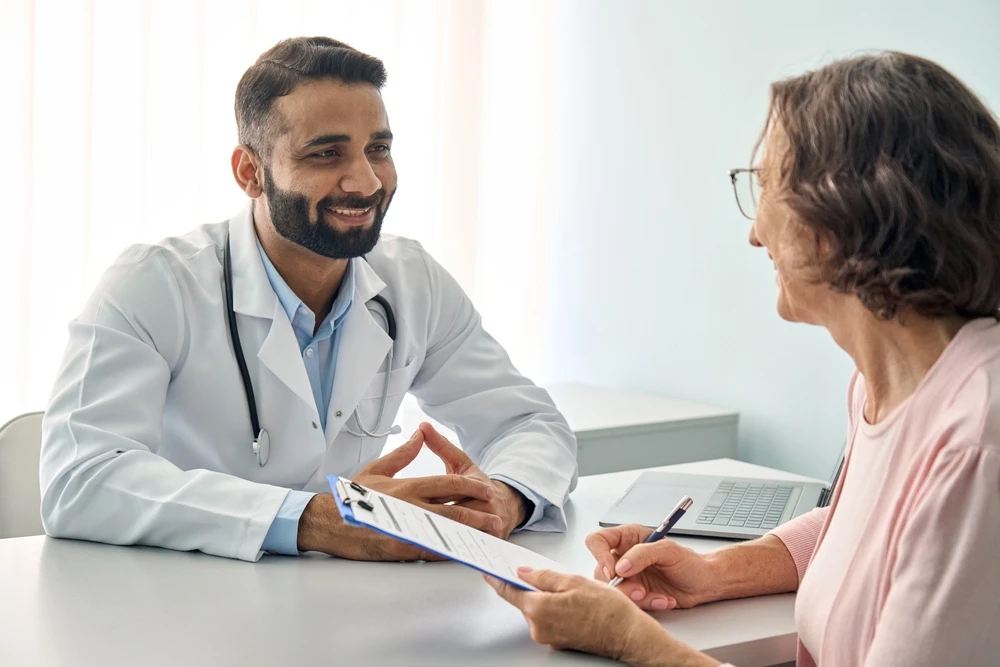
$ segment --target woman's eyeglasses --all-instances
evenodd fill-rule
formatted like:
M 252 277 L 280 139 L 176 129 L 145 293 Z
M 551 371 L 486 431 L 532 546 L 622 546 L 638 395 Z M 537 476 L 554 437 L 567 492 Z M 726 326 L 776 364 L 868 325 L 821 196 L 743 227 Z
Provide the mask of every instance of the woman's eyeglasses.
M 750 220 L 754 220 L 756 216 L 761 193 L 761 189 L 759 177 L 760 168 L 738 168 L 729 170 L 729 176 L 731 180 L 738 207 L 743 216 Z

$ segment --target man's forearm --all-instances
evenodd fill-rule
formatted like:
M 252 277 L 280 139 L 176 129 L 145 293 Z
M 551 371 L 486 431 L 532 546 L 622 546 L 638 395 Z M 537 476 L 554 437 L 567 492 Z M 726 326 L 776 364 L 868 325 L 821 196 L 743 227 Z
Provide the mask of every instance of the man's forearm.
M 392 554 L 388 553 L 382 544 L 370 530 L 361 527 L 348 525 L 343 521 L 332 494 L 318 494 L 309 501 L 299 520 L 298 543 L 298 551 L 314 551 L 352 560 L 399 560 Z
M 753 541 L 725 547 L 706 555 L 706 559 L 715 568 L 717 575 L 717 584 L 704 602 L 796 591 L 798 584 L 798 576 L 794 560 L 782 541 L 772 534 Z
M 315 551 L 346 559 L 369 561 L 392 561 L 441 560 L 440 556 L 360 526 L 354 526 L 344 522 L 337 507 L 336 502 L 331 494 L 318 494 L 312 498 L 300 517 L 297 543 L 299 551 Z
M 516 488 L 502 481 L 497 480 L 493 480 L 494 486 L 500 488 L 507 496 L 505 502 L 512 520 L 511 531 L 520 527 L 528 520 L 535 505 L 520 491 Z
M 298 533 L 298 548 L 300 552 L 309 551 L 322 552 L 335 555 L 334 550 L 335 535 L 345 527 L 332 494 L 317 494 L 307 504 L 299 520 Z

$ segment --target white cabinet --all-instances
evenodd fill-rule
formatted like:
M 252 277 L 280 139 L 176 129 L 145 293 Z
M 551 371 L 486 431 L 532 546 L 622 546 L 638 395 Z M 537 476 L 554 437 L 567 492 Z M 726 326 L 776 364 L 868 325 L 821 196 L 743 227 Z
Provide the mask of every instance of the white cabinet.
M 721 458 L 737 458 L 738 413 L 734 411 L 684 402 L 653 395 L 575 384 L 554 384 L 546 388 L 576 434 L 579 446 L 578 460 L 581 475 L 586 475 Z
M 738 413 L 732 410 L 694 404 L 654 395 L 621 391 L 573 383 L 545 385 L 577 436 L 579 447 L 578 461 L 581 475 L 586 475 L 721 458 L 737 458 Z M 396 421 L 403 429 L 403 435 L 390 439 L 386 451 L 400 445 L 416 428 L 421 421 L 429 421 L 457 444 L 455 434 L 427 417 L 419 410 L 414 399 L 408 396 Z M 404 477 L 439 473 L 443 467 L 433 454 L 425 450 L 404 472 Z

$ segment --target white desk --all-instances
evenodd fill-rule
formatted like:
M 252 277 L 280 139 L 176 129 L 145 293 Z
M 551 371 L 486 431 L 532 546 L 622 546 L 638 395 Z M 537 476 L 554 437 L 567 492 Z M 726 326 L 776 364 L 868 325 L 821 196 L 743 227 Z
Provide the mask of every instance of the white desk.
M 251 667 L 258 665 L 335 665 L 339 667 L 378 665 L 534 665 L 609 664 L 603 660 L 570 652 L 554 652 L 532 643 L 521 615 L 497 597 L 473 571 L 453 563 L 361 563 L 321 557 L 266 557 L 256 564 L 150 548 L 128 548 L 38 537 L 0 540 L 0 664 L 5 667 L 148 666 L 201 665 Z M 793 594 L 719 603 L 692 610 L 660 613 L 664 625 L 677 636 L 720 659 L 745 667 L 786 662 L 794 659 Z M 633 471 L 582 478 L 568 508 L 570 528 L 567 534 L 520 534 L 515 541 L 589 575 L 594 565 L 582 542 L 585 535 L 596 528 L 598 519 L 637 474 Z M 725 459 L 670 468 L 749 476 L 773 473 L 764 468 Z M 719 544 L 710 540 L 684 539 L 693 548 L 706 552 Z
M 738 415 L 736 411 L 691 403 L 648 394 L 621 391 L 575 383 L 544 385 L 577 437 L 580 476 L 737 456 Z M 404 400 L 396 421 L 403 429 L 402 435 L 387 442 L 386 451 L 396 447 L 408 437 L 421 421 L 429 421 L 456 443 L 455 434 L 422 413 L 411 395 Z M 440 468 L 427 452 L 415 464 L 419 474 L 434 474 Z

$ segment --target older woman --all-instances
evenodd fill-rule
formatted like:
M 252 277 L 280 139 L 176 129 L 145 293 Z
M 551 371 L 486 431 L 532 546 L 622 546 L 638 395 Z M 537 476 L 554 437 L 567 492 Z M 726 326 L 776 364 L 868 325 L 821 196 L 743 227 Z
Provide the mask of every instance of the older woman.
M 542 571 L 524 571 L 520 576 L 544 592 L 523 592 L 491 579 L 499 594 L 524 612 L 536 641 L 603 654 L 635 664 L 701 666 L 719 663 L 672 638 L 646 610 L 685 608 L 716 600 L 797 590 L 798 665 L 819 667 L 1000 665 L 1000 183 L 1000 126 L 985 105 L 949 72 L 922 58 L 891 52 L 845 60 L 773 85 L 770 113 L 760 141 L 764 156 L 756 169 L 734 171 L 733 179 L 750 178 L 737 193 L 741 211 L 753 220 L 749 243 L 766 250 L 775 267 L 780 317 L 825 327 L 857 365 L 849 390 L 848 454 L 831 504 L 783 525 L 764 538 L 700 555 L 669 540 L 643 546 L 648 529 L 632 526 L 600 531 L 587 538 L 601 582 L 618 573 L 629 578 L 617 590 L 599 582 Z

